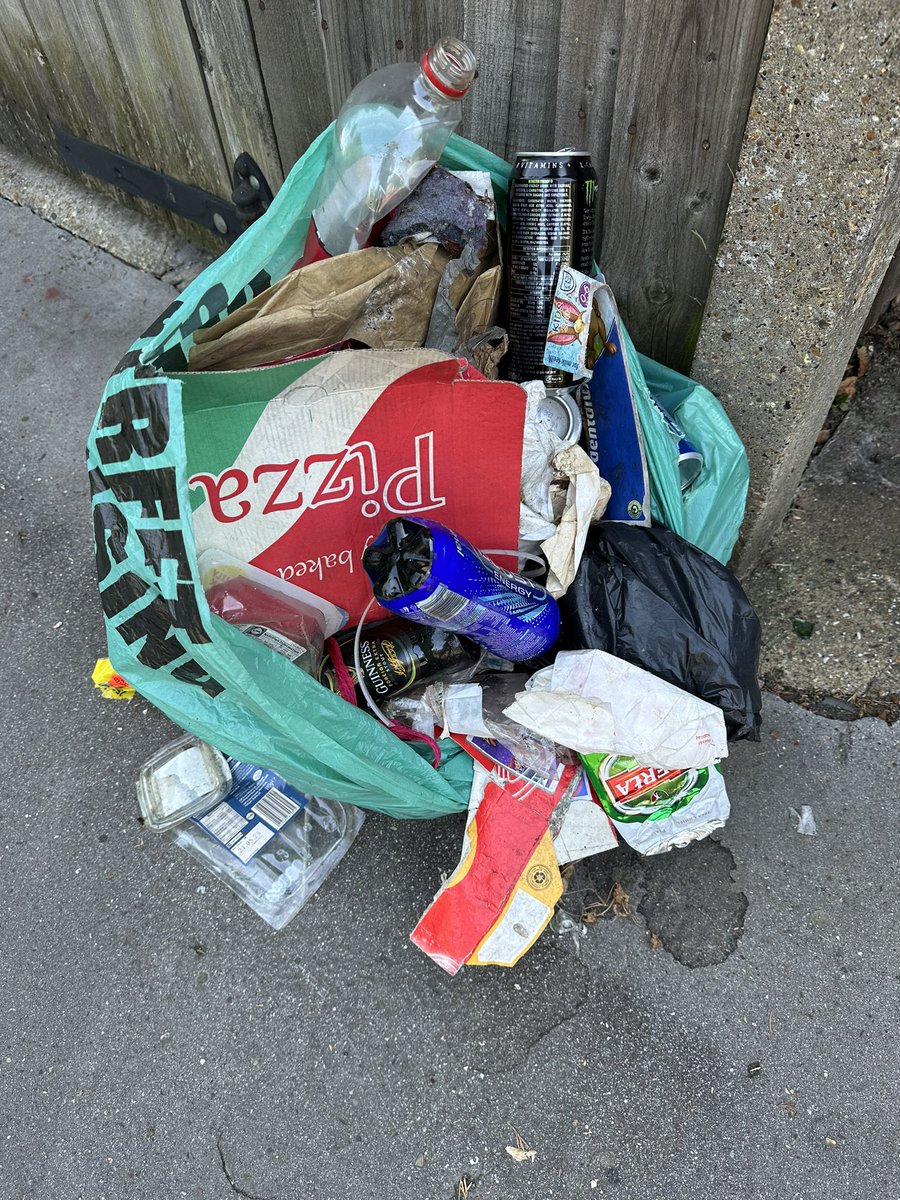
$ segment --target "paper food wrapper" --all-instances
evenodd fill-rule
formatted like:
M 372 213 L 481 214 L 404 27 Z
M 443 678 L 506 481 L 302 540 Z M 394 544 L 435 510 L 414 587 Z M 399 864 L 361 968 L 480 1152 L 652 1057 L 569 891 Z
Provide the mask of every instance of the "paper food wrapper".
M 619 844 L 613 824 L 595 795 L 585 774 L 583 774 L 571 798 L 558 831 L 554 837 L 554 848 L 559 865 L 577 861 L 616 848 Z
M 406 349 L 424 346 L 437 290 L 451 255 L 441 247 L 430 243 L 419 245 L 408 242 L 391 248 L 372 247 L 330 258 L 292 272 L 214 326 L 197 330 L 190 358 L 191 370 L 238 370 L 280 360 L 345 341 L 355 341 L 374 349 Z
M 552 813 L 572 785 L 577 768 L 563 765 L 553 779 L 542 779 L 505 761 L 502 746 L 459 737 L 454 738 L 476 759 L 469 813 L 459 865 L 421 918 L 410 939 L 452 976 L 465 964 L 513 966 L 531 946 L 550 920 L 563 889 L 549 824 Z
M 554 534 L 540 544 L 548 563 L 549 571 L 545 585 L 552 596 L 558 599 L 565 594 L 577 573 L 591 524 L 603 517 L 611 492 L 610 484 L 600 476 L 596 467 L 582 448 L 577 444 L 565 448 L 554 455 L 552 464 L 557 476 L 563 476 L 568 482 L 564 509 Z
M 135 693 L 133 687 L 115 671 L 108 658 L 97 659 L 92 675 L 92 682 L 99 691 L 104 699 L 127 700 L 133 699 Z
M 708 767 L 728 754 L 723 711 L 640 668 L 601 650 L 560 652 L 553 665 L 537 673 L 504 715 L 541 735 L 582 754 L 604 752 L 632 756 L 637 762 L 652 767 L 682 770 L 688 767 Z

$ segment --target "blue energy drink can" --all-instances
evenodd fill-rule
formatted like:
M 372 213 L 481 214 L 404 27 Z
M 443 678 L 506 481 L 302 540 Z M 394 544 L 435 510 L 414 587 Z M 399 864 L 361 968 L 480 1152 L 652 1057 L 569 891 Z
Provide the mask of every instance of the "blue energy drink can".
M 465 635 L 497 656 L 514 661 L 526 661 L 541 655 L 553 646 L 560 633 L 560 613 L 555 599 L 541 586 L 495 565 L 460 535 L 438 523 L 422 518 L 403 517 L 389 521 L 363 555 L 363 565 L 371 581 L 376 599 L 390 611 L 414 621 Z
M 687 491 L 697 479 L 702 471 L 703 461 L 701 453 L 689 442 L 685 433 L 680 426 L 657 399 L 651 394 L 651 400 L 664 419 L 667 429 L 677 443 L 681 490 L 683 492 Z

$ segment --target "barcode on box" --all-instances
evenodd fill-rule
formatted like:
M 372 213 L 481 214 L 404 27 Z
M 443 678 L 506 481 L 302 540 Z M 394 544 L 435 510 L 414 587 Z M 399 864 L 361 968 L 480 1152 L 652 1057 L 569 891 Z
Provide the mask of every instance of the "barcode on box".
M 450 590 L 444 585 L 439 583 L 430 596 L 417 602 L 419 609 L 425 614 L 435 620 L 448 622 L 457 619 L 469 603 L 468 599 Z
M 276 830 L 280 830 L 300 809 L 300 805 L 287 796 L 277 788 L 273 787 L 261 798 L 254 803 L 254 812 Z
M 197 819 L 209 832 L 230 849 L 241 837 L 242 833 L 248 822 L 243 815 L 226 802 L 223 802 L 210 812 Z

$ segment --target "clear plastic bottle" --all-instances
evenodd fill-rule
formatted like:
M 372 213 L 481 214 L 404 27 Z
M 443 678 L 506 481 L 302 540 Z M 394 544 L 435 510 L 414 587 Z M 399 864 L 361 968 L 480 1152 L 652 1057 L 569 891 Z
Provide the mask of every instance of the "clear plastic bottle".
M 476 75 L 476 60 L 470 48 L 457 38 L 443 38 L 425 53 L 420 63 L 399 63 L 378 70 L 359 83 L 344 104 L 338 116 L 326 166 L 320 180 L 303 263 L 357 249 L 367 244 L 373 225 L 408 196 L 438 159 L 461 117 L 461 101 Z

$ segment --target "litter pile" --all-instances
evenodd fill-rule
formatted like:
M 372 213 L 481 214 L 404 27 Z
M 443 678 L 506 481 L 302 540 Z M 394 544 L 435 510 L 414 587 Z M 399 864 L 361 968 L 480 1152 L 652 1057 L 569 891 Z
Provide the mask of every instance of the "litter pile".
M 612 291 L 592 261 L 598 186 L 588 153 L 570 150 L 521 154 L 514 168 L 454 134 L 476 65 L 466 45 L 446 37 L 415 63 L 384 68 L 357 86 L 338 117 L 296 165 L 269 209 L 136 343 L 110 379 L 88 443 L 98 570 L 110 652 L 94 676 L 106 695 L 127 696 L 133 687 L 189 732 L 146 762 L 137 785 L 143 817 L 220 877 L 275 929 L 289 921 L 347 852 L 368 809 L 419 819 L 468 809 L 460 861 L 412 931 L 412 941 L 452 974 L 464 964 L 513 965 L 543 931 L 564 888 L 559 866 L 627 843 L 644 855 L 681 847 L 723 825 L 730 810 L 721 766 L 731 738 L 759 738 L 758 620 L 726 563 L 740 528 L 747 488 L 746 454 L 719 403 L 701 386 L 637 354 L 620 320 Z

